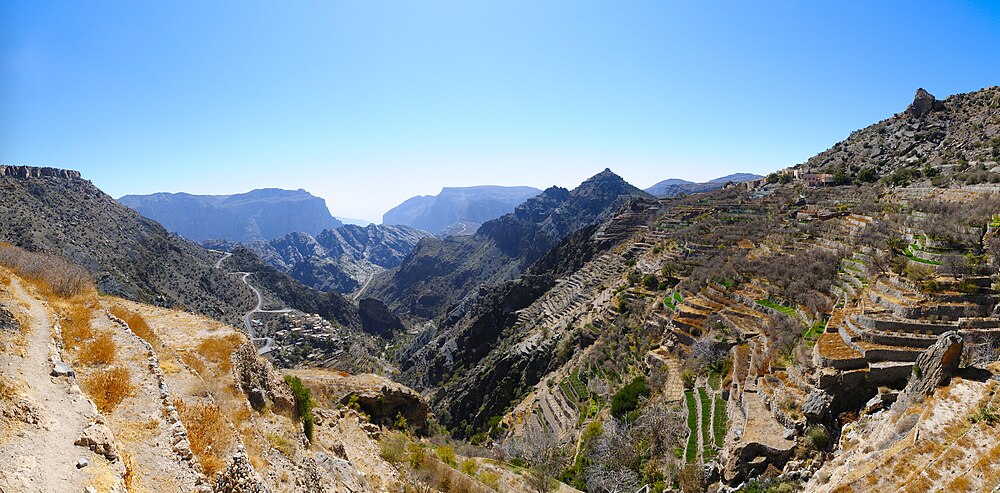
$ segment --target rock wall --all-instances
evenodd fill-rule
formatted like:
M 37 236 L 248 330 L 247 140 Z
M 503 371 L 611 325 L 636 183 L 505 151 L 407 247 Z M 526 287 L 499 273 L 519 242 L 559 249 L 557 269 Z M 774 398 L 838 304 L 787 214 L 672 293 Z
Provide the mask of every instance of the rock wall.
M 41 177 L 53 177 L 71 179 L 80 179 L 82 174 L 78 171 L 46 167 L 16 166 L 0 165 L 0 176 L 18 178 Z

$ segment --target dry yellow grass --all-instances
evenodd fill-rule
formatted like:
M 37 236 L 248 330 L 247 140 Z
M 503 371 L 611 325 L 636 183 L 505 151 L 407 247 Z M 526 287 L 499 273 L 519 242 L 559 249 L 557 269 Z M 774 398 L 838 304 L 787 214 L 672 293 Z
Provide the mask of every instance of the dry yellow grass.
M 945 491 L 953 492 L 957 493 L 968 492 L 972 491 L 971 482 L 967 476 L 962 476 L 956 478 L 950 482 Z
M 0 400 L 11 400 L 18 394 L 19 387 L 16 383 L 6 377 L 0 376 Z
M 78 361 L 85 365 L 108 365 L 114 362 L 117 352 L 117 348 L 110 333 L 103 332 L 89 342 L 84 344 L 79 352 Z
M 245 337 L 237 333 L 232 333 L 225 336 L 217 336 L 208 338 L 202 341 L 197 348 L 197 352 L 208 361 L 216 365 L 218 369 L 224 372 L 229 372 L 231 368 L 231 362 L 230 358 L 235 349 L 245 342 Z
M 59 307 L 60 323 L 64 348 L 68 351 L 73 351 L 81 346 L 81 344 L 93 337 L 93 331 L 91 322 L 93 311 L 86 303 L 67 303 Z
M 139 475 L 139 465 L 129 453 L 122 450 L 121 455 L 125 468 L 124 481 L 127 492 L 144 492 L 148 490 L 143 487 L 141 479 Z
M 181 400 L 175 400 L 175 406 L 187 429 L 192 452 L 197 456 L 206 474 L 210 477 L 223 469 L 225 465 L 227 450 L 231 444 L 233 434 L 220 409 L 217 405 L 197 403 L 188 405 Z
M 115 437 L 126 443 L 134 443 L 146 441 L 154 437 L 159 431 L 159 429 L 162 424 L 160 420 L 155 418 L 151 418 L 143 421 L 127 421 L 120 423 L 115 432 Z
M 164 373 L 169 375 L 178 373 L 182 368 L 177 364 L 175 359 L 171 358 L 167 358 L 160 361 L 160 368 Z
M 8 268 L 34 287 L 38 293 L 48 298 L 61 298 L 65 299 L 85 293 L 94 292 L 94 286 L 90 274 L 82 267 L 55 256 L 27 251 L 9 244 L 0 242 L 0 266 Z
M 199 375 L 204 374 L 206 369 L 205 363 L 203 362 L 201 358 L 194 354 L 187 352 L 181 352 L 180 356 L 182 361 Z
M 164 345 L 159 337 L 152 329 L 141 314 L 131 311 L 119 305 L 114 305 L 108 310 L 112 315 L 124 321 L 135 334 L 150 344 L 155 348 L 159 349 Z
M 110 412 L 127 397 L 133 392 L 134 388 L 131 382 L 130 372 L 125 367 L 114 367 L 105 371 L 98 371 L 86 378 L 83 382 L 83 388 L 102 412 Z

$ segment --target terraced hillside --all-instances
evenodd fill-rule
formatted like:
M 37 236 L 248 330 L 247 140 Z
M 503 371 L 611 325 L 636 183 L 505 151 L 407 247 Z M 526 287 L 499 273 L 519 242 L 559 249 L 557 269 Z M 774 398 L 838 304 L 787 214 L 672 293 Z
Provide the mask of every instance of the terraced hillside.
M 864 406 L 888 407 L 913 375 L 913 361 L 945 332 L 956 331 L 967 342 L 962 365 L 979 365 L 997 358 L 996 232 L 990 211 L 1000 202 L 992 189 L 882 191 L 852 188 L 815 189 L 777 184 L 762 188 L 738 188 L 681 200 L 662 200 L 621 214 L 591 234 L 592 239 L 613 234 L 615 246 L 562 276 L 523 309 L 511 305 L 502 341 L 480 365 L 455 374 L 437 399 L 471 419 L 462 425 L 468 437 L 478 432 L 515 442 L 549 434 L 573 456 L 563 478 L 581 489 L 598 474 L 595 463 L 617 464 L 603 452 L 622 433 L 664 433 L 633 452 L 654 461 L 662 477 L 681 482 L 686 464 L 695 464 L 726 482 L 738 482 L 774 470 L 795 474 L 791 482 L 815 477 L 833 440 Z M 613 404 L 638 377 L 649 383 L 647 400 L 617 415 Z M 626 462 L 615 472 L 601 469 L 602 476 L 620 474 L 630 477 L 629 488 L 656 481 Z M 532 375 L 531 380 L 511 383 L 496 379 L 488 368 L 500 368 L 495 375 Z M 655 426 L 660 416 L 673 416 L 681 426 Z M 494 414 L 506 404 L 496 396 L 514 396 L 502 414 Z

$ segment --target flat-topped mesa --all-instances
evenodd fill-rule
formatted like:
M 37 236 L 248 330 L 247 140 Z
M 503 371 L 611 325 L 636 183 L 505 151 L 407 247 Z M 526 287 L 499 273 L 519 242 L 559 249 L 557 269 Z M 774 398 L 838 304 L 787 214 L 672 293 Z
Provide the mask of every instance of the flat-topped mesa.
M 944 103 L 938 100 L 923 88 L 917 88 L 913 102 L 906 108 L 906 113 L 910 115 L 918 118 L 932 111 L 944 110 Z
M 78 171 L 46 167 L 18 166 L 0 165 L 0 176 L 7 177 L 21 178 L 44 177 L 52 177 L 72 179 L 80 179 L 82 174 Z

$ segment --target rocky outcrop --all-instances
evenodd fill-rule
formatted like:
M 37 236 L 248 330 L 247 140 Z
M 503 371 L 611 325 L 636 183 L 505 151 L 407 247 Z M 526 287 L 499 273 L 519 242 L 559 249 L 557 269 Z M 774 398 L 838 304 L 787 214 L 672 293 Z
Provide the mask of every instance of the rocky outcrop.
M 318 370 L 296 372 L 306 385 L 315 390 L 313 395 L 321 395 L 329 401 L 319 403 L 331 407 L 350 404 L 355 402 L 361 411 L 368 415 L 372 423 L 383 426 L 393 427 L 399 415 L 405 418 L 409 428 L 420 433 L 425 432 L 431 416 L 430 408 L 420 394 L 410 388 L 383 377 L 372 374 L 352 375 L 326 372 Z
M 80 179 L 82 174 L 78 171 L 46 167 L 18 166 L 0 166 L 0 176 L 4 176 L 18 178 L 43 177 L 50 177 L 72 179 Z
M 394 333 L 403 331 L 404 327 L 400 319 L 390 312 L 386 306 L 379 300 L 371 298 L 365 298 L 359 301 L 359 316 L 361 320 L 362 329 L 366 332 L 388 338 Z
M 267 405 L 271 405 L 273 410 L 280 413 L 291 412 L 294 408 L 294 399 L 289 389 L 274 371 L 272 366 L 265 360 L 259 356 L 253 343 L 247 342 L 239 347 L 232 355 L 233 371 L 236 379 L 251 405 L 256 410 L 264 409 Z
M 828 412 L 833 401 L 833 397 L 821 390 L 817 390 L 810 393 L 803 402 L 802 409 L 803 415 L 811 422 L 819 422 L 824 420 Z
M 905 110 L 908 115 L 919 118 L 932 111 L 944 110 L 944 103 L 938 100 L 923 88 L 918 88 L 913 101 Z
M 950 331 L 941 335 L 933 345 L 928 348 L 918 356 L 913 368 L 913 373 L 899 400 L 905 401 L 919 395 L 930 395 L 939 386 L 946 384 L 958 368 L 964 345 L 964 339 L 955 331 Z
M 996 119 L 996 102 L 1000 96 L 1000 85 L 969 93 L 953 95 L 941 102 L 921 88 L 907 109 L 894 116 L 852 133 L 849 137 L 817 155 L 798 167 L 802 172 L 840 174 L 841 179 L 848 181 L 872 182 L 881 181 L 897 186 L 913 183 L 930 184 L 931 176 L 938 185 L 952 175 L 961 182 L 967 181 L 964 162 L 974 165 L 978 162 L 985 164 L 988 170 L 996 160 L 994 153 L 996 138 L 1000 137 L 1000 120 Z M 913 173 L 910 167 L 934 171 L 927 173 Z M 983 175 L 979 180 L 988 180 L 992 175 Z
M 120 457 L 114 442 L 114 437 L 110 429 L 105 425 L 101 423 L 91 423 L 88 427 L 84 429 L 80 437 L 75 441 L 75 445 L 87 448 L 96 453 L 105 456 L 108 460 L 115 461 Z
M 241 451 L 234 455 L 226 468 L 215 481 L 215 491 L 227 493 L 268 493 L 268 490 L 252 467 L 244 451 Z

